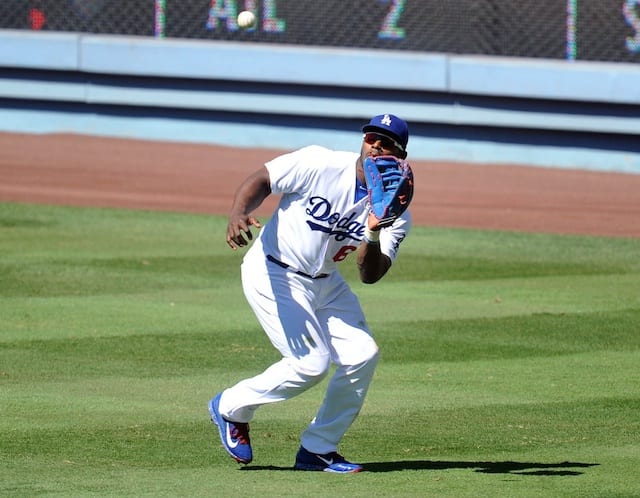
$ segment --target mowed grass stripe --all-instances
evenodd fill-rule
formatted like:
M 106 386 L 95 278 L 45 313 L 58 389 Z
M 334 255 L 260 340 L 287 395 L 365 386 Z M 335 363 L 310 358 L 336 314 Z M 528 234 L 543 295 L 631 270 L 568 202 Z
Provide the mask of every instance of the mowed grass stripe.
M 129 335 L 125 337 L 79 337 L 44 340 L 17 340 L 0 342 L 0 357 L 6 382 L 16 382 L 46 378 L 50 380 L 79 375 L 86 377 L 120 376 L 153 377 L 169 371 L 171 375 L 187 375 L 224 364 L 226 368 L 240 368 L 248 362 L 265 367 L 278 356 L 256 325 L 244 331 L 239 330 L 193 333 L 182 331 L 178 323 L 174 333 Z M 381 326 L 377 338 L 386 363 L 461 361 L 488 359 L 528 358 L 600 350 L 640 350 L 640 336 L 634 328 L 640 321 L 640 309 L 623 311 L 557 315 L 541 314 L 519 317 L 490 318 L 461 320 L 388 322 Z
M 503 360 L 484 360 L 427 363 L 411 362 L 399 365 L 385 363 L 380 366 L 377 381 L 368 398 L 366 413 L 372 416 L 386 418 L 390 411 L 408 412 L 438 410 L 450 410 L 488 405 L 528 405 L 623 398 L 640 399 L 640 372 L 635 366 L 638 356 L 637 352 L 592 352 L 549 357 Z M 214 368 L 188 376 L 173 376 L 139 377 L 131 376 L 77 377 L 73 379 L 41 380 L 31 382 L 29 391 L 25 391 L 22 384 L 6 384 L 2 395 L 5 417 L 0 422 L 0 427 L 13 428 L 43 424 L 42 412 L 49 413 L 45 425 L 58 424 L 75 425 L 74 414 L 86 414 L 81 423 L 100 425 L 107 421 L 137 417 L 136 412 L 144 412 L 144 420 L 200 419 L 209 393 L 214 386 L 231 382 L 234 376 L 251 373 L 251 369 L 224 372 Z M 321 399 L 323 390 L 317 389 L 297 398 L 285 409 L 278 405 L 268 408 L 269 418 L 291 418 L 293 406 L 307 411 L 307 418 L 312 416 L 314 408 Z M 164 404 L 158 403 L 158 392 L 168 401 Z M 33 404 L 38 406 L 38 410 L 26 409 Z M 626 372 L 626 376 L 619 376 L 620 371 Z

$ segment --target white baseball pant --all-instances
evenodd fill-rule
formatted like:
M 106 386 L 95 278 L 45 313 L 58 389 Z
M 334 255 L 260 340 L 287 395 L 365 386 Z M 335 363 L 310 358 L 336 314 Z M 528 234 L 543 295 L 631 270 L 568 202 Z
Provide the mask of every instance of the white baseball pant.
M 284 357 L 256 376 L 242 381 L 224 391 L 220 401 L 220 412 L 227 419 L 237 422 L 250 422 L 258 406 L 292 398 L 320 382 L 328 373 L 332 364 L 337 366 L 329 382 L 323 402 L 315 417 L 303 433 L 300 443 L 309 451 L 320 454 L 336 451 L 340 441 L 360 411 L 373 375 L 378 358 L 378 348 L 370 333 L 358 299 L 338 272 L 321 279 L 311 279 L 294 273 L 254 255 L 247 254 L 241 268 L 243 288 L 247 299 L 257 318 L 272 343 Z

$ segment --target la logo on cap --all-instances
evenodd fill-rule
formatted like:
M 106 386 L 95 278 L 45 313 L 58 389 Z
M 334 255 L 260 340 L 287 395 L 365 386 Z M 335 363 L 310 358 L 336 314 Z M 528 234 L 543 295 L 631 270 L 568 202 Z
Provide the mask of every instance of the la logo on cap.
M 391 119 L 389 115 L 387 114 L 385 114 L 382 119 L 381 122 L 381 124 L 388 126 L 392 125 L 391 124 Z

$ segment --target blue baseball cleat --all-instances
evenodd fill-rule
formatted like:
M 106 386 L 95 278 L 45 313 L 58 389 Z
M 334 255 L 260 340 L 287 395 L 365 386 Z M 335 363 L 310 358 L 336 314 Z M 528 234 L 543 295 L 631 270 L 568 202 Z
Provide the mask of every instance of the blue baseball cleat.
M 356 473 L 364 470 L 361 465 L 348 462 L 341 455 L 336 452 L 332 452 L 325 454 L 319 454 L 311 453 L 301 446 L 296 456 L 296 461 L 294 467 L 295 470 L 315 471 L 322 471 L 336 473 Z
M 219 411 L 219 402 L 222 393 L 218 393 L 209 403 L 209 410 L 213 423 L 217 426 L 222 444 L 225 449 L 231 456 L 235 460 L 240 463 L 247 464 L 252 461 L 252 449 L 250 444 L 249 431 L 249 423 L 242 423 L 232 422 L 224 418 Z

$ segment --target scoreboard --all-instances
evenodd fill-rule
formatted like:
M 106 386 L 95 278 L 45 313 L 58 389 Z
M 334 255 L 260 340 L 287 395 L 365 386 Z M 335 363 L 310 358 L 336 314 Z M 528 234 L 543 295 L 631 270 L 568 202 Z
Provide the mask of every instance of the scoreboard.
M 483 55 L 640 63 L 640 0 L 174 0 L 1 0 L 0 5 L 0 28 L 146 36 L 161 38 L 180 38 L 298 45 Z M 254 10 L 259 20 L 255 28 L 243 31 L 237 26 L 236 17 L 241 10 Z

